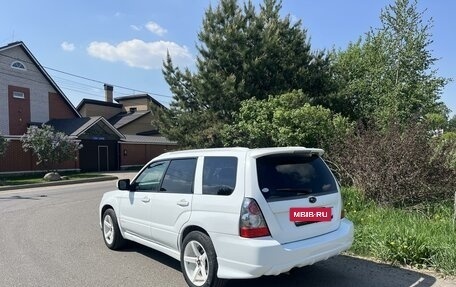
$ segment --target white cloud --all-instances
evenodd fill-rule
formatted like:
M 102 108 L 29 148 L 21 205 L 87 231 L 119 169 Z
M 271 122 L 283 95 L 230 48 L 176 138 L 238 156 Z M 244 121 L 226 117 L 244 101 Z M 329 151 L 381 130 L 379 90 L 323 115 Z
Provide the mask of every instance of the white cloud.
M 87 52 L 93 57 L 112 62 L 121 61 L 132 67 L 136 67 L 146 69 L 157 69 L 162 67 L 162 63 L 169 51 L 174 63 L 178 65 L 189 65 L 194 61 L 192 56 L 186 46 L 181 46 L 173 42 L 166 41 L 146 42 L 138 39 L 134 39 L 129 41 L 125 41 L 115 45 L 105 42 L 94 42 L 90 43 Z
M 70 52 L 75 50 L 75 45 L 72 43 L 70 43 L 65 41 L 61 43 L 61 48 L 65 51 Z
M 166 32 L 167 34 L 167 30 L 162 27 L 156 23 L 152 21 L 149 21 L 145 26 L 149 31 L 160 36 L 163 36 Z
M 143 28 L 141 26 L 133 25 L 134 24 L 130 25 L 130 28 L 136 31 L 139 31 Z

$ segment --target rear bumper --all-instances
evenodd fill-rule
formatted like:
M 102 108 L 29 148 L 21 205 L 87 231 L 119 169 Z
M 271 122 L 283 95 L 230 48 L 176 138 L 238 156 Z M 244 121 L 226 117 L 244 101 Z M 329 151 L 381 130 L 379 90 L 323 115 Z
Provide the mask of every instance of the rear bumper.
M 295 267 L 300 267 L 313 264 L 319 261 L 325 260 L 342 252 L 350 248 L 353 242 L 354 227 L 352 222 L 347 219 L 342 219 L 340 226 L 337 230 L 323 235 L 303 240 L 285 244 L 281 244 L 275 240 L 269 237 L 256 239 L 248 239 L 237 236 L 231 236 L 223 234 L 210 234 L 213 239 L 218 258 L 218 277 L 223 278 L 254 278 L 266 275 L 277 275 L 286 272 Z

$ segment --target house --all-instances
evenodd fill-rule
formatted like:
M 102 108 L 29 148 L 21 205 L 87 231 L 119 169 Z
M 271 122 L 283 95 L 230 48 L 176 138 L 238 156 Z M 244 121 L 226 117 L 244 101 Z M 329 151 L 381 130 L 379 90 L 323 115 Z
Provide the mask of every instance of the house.
M 119 160 L 119 140 L 126 138 L 106 120 L 102 116 L 96 117 L 85 117 L 74 119 L 53 119 L 47 122 L 48 125 L 53 126 L 56 131 L 62 132 L 68 135 L 72 138 L 79 141 L 83 146 L 79 153 L 79 169 L 85 171 L 99 171 L 118 170 L 120 165 Z
M 148 101 L 157 102 L 150 97 L 142 106 L 137 104 L 137 110 L 133 112 L 136 99 L 126 100 L 117 104 L 112 102 L 112 86 L 106 85 L 106 93 L 111 96 L 111 102 L 105 102 L 102 107 L 98 104 L 93 104 L 101 101 L 85 100 L 76 109 L 51 77 L 33 55 L 24 43 L 19 41 L 0 47 L 0 134 L 9 140 L 7 152 L 0 159 L 0 173 L 37 172 L 44 168 L 36 164 L 37 160 L 30 152 L 24 152 L 20 139 L 30 125 L 36 125 L 47 124 L 66 134 L 71 138 L 82 143 L 83 147 L 75 158 L 61 164 L 57 168 L 61 170 L 75 170 L 94 171 L 115 170 L 132 166 L 142 165 L 153 157 L 171 148 L 175 147 L 176 143 L 169 141 L 158 134 L 146 135 L 152 129 L 150 122 L 146 124 L 151 115 L 149 111 L 143 111 Z M 125 136 L 121 130 L 132 133 Z
M 82 117 L 65 95 L 33 55 L 23 42 L 15 42 L 0 48 L 0 133 L 9 140 L 7 151 L 0 161 L 0 172 L 25 171 L 37 170 L 41 167 L 36 166 L 36 159 L 28 152 L 23 151 L 20 138 L 26 131 L 29 125 L 45 123 L 53 119 L 73 119 Z M 59 168 L 66 169 L 78 169 L 79 163 L 77 159 L 63 164 Z
M 120 153 L 119 164 L 119 169 L 127 169 L 133 167 L 142 166 L 154 157 L 166 151 L 177 149 L 177 143 L 169 140 L 161 135 L 152 125 L 153 116 L 151 106 L 155 106 L 159 108 L 166 108 L 148 94 L 139 94 L 113 98 L 113 87 L 106 84 L 104 85 L 105 97 L 105 101 L 94 100 L 90 99 L 83 99 L 77 107 L 78 112 L 83 116 L 88 117 L 102 116 L 120 132 L 125 136 L 119 140 L 119 149 Z M 114 104 L 113 100 L 118 102 Z

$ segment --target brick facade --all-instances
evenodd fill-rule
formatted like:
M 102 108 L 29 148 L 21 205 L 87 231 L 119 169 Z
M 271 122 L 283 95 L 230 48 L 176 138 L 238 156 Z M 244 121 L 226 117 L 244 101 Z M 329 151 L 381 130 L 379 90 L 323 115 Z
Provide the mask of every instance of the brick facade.
M 155 157 L 161 154 L 175 149 L 177 147 L 174 145 L 161 145 L 139 144 L 129 144 L 121 143 L 119 152 L 120 154 L 120 169 L 124 169 L 133 166 L 143 165 Z
M 36 165 L 37 161 L 36 157 L 32 155 L 31 151 L 26 152 L 23 150 L 21 141 L 17 139 L 8 141 L 7 151 L 0 159 L 0 173 L 10 172 L 27 171 L 46 171 L 42 165 Z M 60 164 L 56 167 L 60 170 L 79 170 L 79 161 L 78 157 L 74 160 L 70 160 Z
M 77 117 L 74 112 L 63 99 L 59 94 L 50 92 L 48 93 L 49 101 L 49 119 L 66 119 L 73 118 Z

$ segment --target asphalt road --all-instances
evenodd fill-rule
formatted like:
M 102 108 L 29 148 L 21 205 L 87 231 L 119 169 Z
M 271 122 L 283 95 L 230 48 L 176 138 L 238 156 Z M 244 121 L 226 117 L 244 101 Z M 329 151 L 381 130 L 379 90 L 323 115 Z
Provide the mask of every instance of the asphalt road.
M 177 261 L 158 252 L 132 243 L 124 251 L 112 251 L 104 246 L 98 222 L 98 204 L 103 192 L 114 189 L 115 181 L 104 182 L 0 192 L 0 287 L 15 286 L 156 286 L 186 286 Z M 231 280 L 226 287 L 243 286 L 255 287 L 284 286 L 346 287 L 361 286 L 383 287 L 392 286 L 396 287 L 405 286 L 409 287 L 438 286 L 443 287 L 456 286 L 455 281 L 439 279 L 435 276 L 346 256 L 338 256 L 326 261 L 302 268 L 288 275 L 272 276 L 249 280 Z

